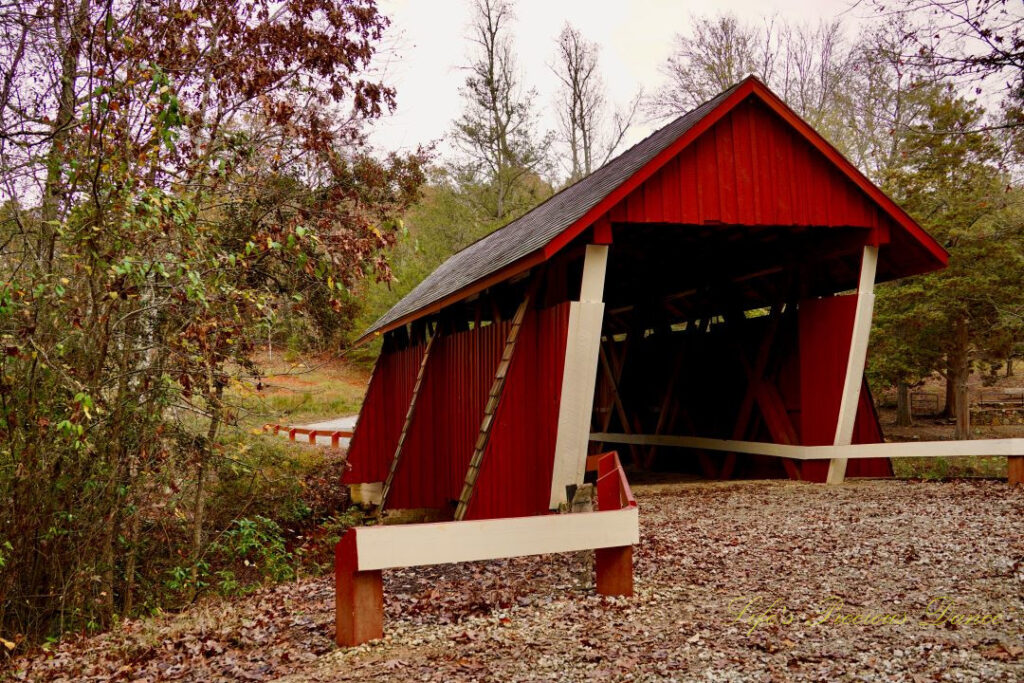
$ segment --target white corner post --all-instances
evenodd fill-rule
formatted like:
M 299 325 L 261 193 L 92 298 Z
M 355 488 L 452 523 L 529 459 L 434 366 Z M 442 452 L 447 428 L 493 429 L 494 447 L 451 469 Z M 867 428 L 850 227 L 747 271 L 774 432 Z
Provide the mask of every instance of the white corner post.
M 585 471 L 601 337 L 604 310 L 603 295 L 608 252 L 608 245 L 588 245 L 586 249 L 579 300 L 570 302 L 570 307 L 564 367 L 563 372 L 550 497 L 550 509 L 556 509 L 567 501 L 566 486 L 582 485 Z
M 877 266 L 878 246 L 864 246 L 861 264 L 856 307 L 846 370 L 837 422 L 834 445 L 842 446 L 851 445 L 863 380 L 874 305 L 874 288 Z M 847 465 L 847 458 L 834 458 L 830 462 L 827 478 L 827 484 L 840 484 L 844 481 Z

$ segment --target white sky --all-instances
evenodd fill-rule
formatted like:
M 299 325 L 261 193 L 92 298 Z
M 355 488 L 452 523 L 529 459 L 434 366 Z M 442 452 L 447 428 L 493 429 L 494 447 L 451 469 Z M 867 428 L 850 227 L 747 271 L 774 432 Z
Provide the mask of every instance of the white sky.
M 515 40 L 524 83 L 538 91 L 536 103 L 544 131 L 556 128 L 554 105 L 558 83 L 549 65 L 553 63 L 557 35 L 568 20 L 589 40 L 600 44 L 600 66 L 610 103 L 624 105 L 640 87 L 651 93 L 660 83 L 659 67 L 668 58 L 675 33 L 687 33 L 691 16 L 730 12 L 751 23 L 770 15 L 812 23 L 848 12 L 849 0 L 674 0 L 516 0 Z M 440 141 L 439 153 L 449 152 L 445 140 L 463 105 L 458 91 L 467 74 L 459 67 L 468 63 L 471 50 L 467 37 L 472 14 L 470 0 L 379 0 L 380 10 L 393 21 L 386 40 L 389 50 L 382 64 L 385 81 L 397 88 L 397 113 L 374 124 L 370 141 L 381 150 L 410 149 L 421 143 Z M 651 132 L 651 125 L 635 125 L 620 151 Z M 863 10 L 856 10 L 847 17 L 851 31 Z

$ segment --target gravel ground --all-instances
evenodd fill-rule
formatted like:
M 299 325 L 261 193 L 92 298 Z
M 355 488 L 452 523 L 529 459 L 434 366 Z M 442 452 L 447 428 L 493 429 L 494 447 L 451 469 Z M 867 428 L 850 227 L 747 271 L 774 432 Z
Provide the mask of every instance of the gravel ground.
M 590 553 L 385 572 L 386 634 L 384 640 L 345 650 L 332 649 L 333 593 L 329 580 L 313 579 L 268 589 L 248 599 L 205 604 L 184 615 L 130 622 L 117 632 L 64 644 L 54 652 L 15 662 L 14 676 L 27 679 L 210 680 L 576 680 L 785 681 L 789 680 L 1024 681 L 1024 490 L 994 481 L 947 482 L 864 481 L 835 487 L 787 482 L 661 484 L 635 487 L 641 510 L 641 543 L 635 552 L 637 597 L 609 599 L 593 595 Z

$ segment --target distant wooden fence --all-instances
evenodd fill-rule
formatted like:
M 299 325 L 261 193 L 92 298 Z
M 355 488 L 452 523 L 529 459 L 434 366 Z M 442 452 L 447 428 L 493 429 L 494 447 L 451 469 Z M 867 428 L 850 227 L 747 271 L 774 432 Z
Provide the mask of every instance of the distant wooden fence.
M 928 392 L 912 392 L 910 397 L 911 403 L 911 413 L 914 415 L 937 415 L 940 411 L 940 398 L 939 394 Z
M 982 405 L 993 405 L 1003 407 L 1010 407 L 1017 406 L 1024 407 L 1024 389 L 1002 390 L 981 390 L 978 403 Z
M 354 432 L 349 430 L 321 430 L 304 428 L 300 428 L 274 424 L 266 424 L 262 427 L 264 431 L 277 435 L 282 432 L 287 433 L 289 440 L 295 441 L 297 436 L 307 436 L 309 445 L 317 445 L 317 438 L 321 436 L 331 438 L 331 448 L 339 448 L 341 438 L 351 438 Z

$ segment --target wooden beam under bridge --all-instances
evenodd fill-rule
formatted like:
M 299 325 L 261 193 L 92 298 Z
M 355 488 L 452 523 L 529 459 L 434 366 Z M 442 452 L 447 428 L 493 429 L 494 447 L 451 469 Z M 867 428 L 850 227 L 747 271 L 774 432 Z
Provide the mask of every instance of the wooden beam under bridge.
M 611 433 L 591 433 L 590 441 L 633 445 L 689 448 L 741 453 L 804 460 L 858 459 L 877 458 L 990 456 L 1011 458 L 1011 464 L 1015 465 L 1020 461 L 1015 458 L 1024 458 L 1024 438 L 985 439 L 952 441 L 902 442 L 844 445 L 807 446 L 687 436 Z

